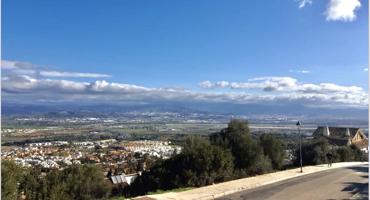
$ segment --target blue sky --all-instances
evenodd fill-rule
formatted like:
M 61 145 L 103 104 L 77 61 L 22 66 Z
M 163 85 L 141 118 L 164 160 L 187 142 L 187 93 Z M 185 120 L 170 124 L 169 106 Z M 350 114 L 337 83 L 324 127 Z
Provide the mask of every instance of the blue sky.
M 315 86 L 315 94 L 338 92 L 339 96 L 329 98 L 335 99 L 342 98 L 339 103 L 353 105 L 345 101 L 347 91 L 356 87 L 357 95 L 361 94 L 364 101 L 355 104 L 367 105 L 367 93 L 368 73 L 363 69 L 368 68 L 368 2 L 363 0 L 273 0 L 269 1 L 207 0 L 186 1 L 178 0 L 133 1 L 125 0 L 100 1 L 82 0 L 72 1 L 4 0 L 2 7 L 2 60 L 7 62 L 3 67 L 2 73 L 5 96 L 5 100 L 21 98 L 22 93 L 27 93 L 26 97 L 36 101 L 41 92 L 44 99 L 51 95 L 56 87 L 63 89 L 56 81 L 69 81 L 74 84 L 107 83 L 100 87 L 107 87 L 122 96 L 124 92 L 109 83 L 123 84 L 128 87 L 135 86 L 153 90 L 172 88 L 176 90 L 186 90 L 193 94 L 211 95 L 220 94 L 231 95 L 248 95 L 267 96 L 298 96 L 293 100 L 301 99 L 302 94 L 310 93 Z M 86 93 L 67 90 L 68 95 L 76 98 Z M 32 82 L 31 78 L 37 81 L 38 86 L 24 87 L 25 82 Z M 81 72 L 108 75 L 106 76 L 81 76 Z M 310 102 L 327 97 L 315 95 Z M 13 77 L 27 75 L 27 80 Z M 38 71 L 30 75 L 25 69 Z M 249 84 L 257 80 L 260 85 Z M 306 95 L 302 104 L 310 97 Z M 14 83 L 18 83 L 19 88 L 15 88 Z M 223 81 L 229 84 L 216 84 Z M 245 87 L 236 87 L 243 83 Z M 50 85 L 44 87 L 45 81 Z M 334 85 L 319 85 L 329 83 Z

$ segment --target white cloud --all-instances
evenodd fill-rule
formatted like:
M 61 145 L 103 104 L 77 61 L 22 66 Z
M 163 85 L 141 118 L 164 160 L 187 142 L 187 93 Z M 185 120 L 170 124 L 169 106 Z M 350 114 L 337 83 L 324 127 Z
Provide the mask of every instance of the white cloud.
M 215 83 L 209 82 L 208 85 L 213 86 L 209 88 L 224 88 L 228 87 L 232 89 L 242 89 L 246 90 L 261 89 L 267 91 L 273 91 L 282 90 L 287 86 L 293 84 L 296 80 L 289 77 L 259 77 L 257 78 L 249 79 L 248 82 L 232 82 L 230 83 L 226 81 L 219 81 Z M 221 85 L 220 83 L 225 83 Z
M 2 60 L 1 63 L 1 68 L 4 69 L 34 69 L 36 66 L 31 63 L 27 62 L 14 61 Z
M 368 68 L 363 68 L 363 71 L 368 72 Z
M 208 81 L 204 81 L 200 83 L 199 82 L 199 86 L 203 88 L 213 88 L 214 86 L 212 82 Z
M 318 84 L 304 83 L 300 83 L 297 79 L 290 77 L 258 77 L 256 78 L 248 79 L 248 82 L 233 82 L 229 83 L 226 81 L 221 81 L 214 83 L 208 81 L 207 84 L 213 87 L 209 88 L 223 88 L 227 87 L 231 89 L 242 89 L 246 90 L 253 89 L 260 89 L 266 91 L 297 91 L 305 93 L 325 93 L 329 92 L 352 93 L 360 93 L 364 91 L 361 87 L 353 86 L 343 86 L 332 83 L 322 83 Z M 227 85 L 220 85 L 219 82 L 228 83 Z M 199 85 L 202 87 L 202 84 Z
M 218 81 L 217 83 L 216 81 L 216 86 L 219 87 L 225 88 L 229 86 L 229 82 L 225 81 Z
M 294 73 L 307 74 L 313 73 L 309 70 L 289 70 L 289 72 Z
M 341 86 L 336 84 L 330 83 L 321 83 L 319 84 L 303 84 L 297 85 L 297 87 L 293 90 L 299 91 L 305 93 L 317 93 L 321 94 L 330 93 L 346 93 L 359 94 L 364 93 L 364 91 L 361 87 L 353 86 Z
M 326 20 L 329 21 L 352 21 L 356 19 L 356 15 L 355 11 L 361 7 L 361 4 L 360 0 L 329 0 L 326 11 L 325 10 Z
M 293 78 L 289 77 L 256 77 L 258 78 L 253 78 L 248 80 L 248 82 L 240 83 L 232 83 L 230 84 L 234 87 L 230 87 L 233 89 L 262 89 L 265 91 L 280 91 L 285 90 L 296 85 L 297 80 Z
M 39 71 L 40 75 L 46 77 L 63 77 L 80 78 L 101 78 L 110 77 L 112 76 L 105 74 L 91 73 L 87 73 L 69 72 L 51 71 Z
M 1 63 L 2 72 L 6 75 L 11 74 L 16 74 L 25 75 L 25 74 L 34 76 L 39 75 L 44 77 L 75 78 L 104 78 L 111 77 L 111 75 L 95 73 L 88 73 L 74 72 L 54 71 L 41 69 L 41 67 L 28 62 L 14 61 L 2 60 Z
M 344 86 L 331 83 L 303 83 L 292 77 L 260 77 L 252 78 L 245 82 L 231 82 L 223 80 L 214 82 L 208 81 L 201 82 L 199 86 L 205 89 L 213 89 L 213 90 L 198 92 L 184 89 L 172 88 L 155 88 L 123 83 L 111 82 L 104 80 L 98 80 L 90 82 L 86 82 L 73 80 L 59 80 L 60 77 L 68 78 L 72 77 L 76 77 L 76 74 L 68 74 L 46 70 L 40 70 L 43 71 L 54 72 L 48 77 L 42 76 L 39 70 L 31 64 L 19 67 L 18 63 L 6 63 L 7 67 L 7 73 L 2 73 L 2 83 L 3 101 L 15 101 L 32 102 L 57 101 L 61 102 L 65 101 L 84 102 L 90 101 L 97 102 L 105 101 L 110 102 L 122 102 L 133 101 L 137 102 L 164 101 L 191 101 L 241 103 L 276 103 L 280 104 L 299 103 L 297 104 L 320 106 L 325 105 L 366 107 L 368 104 L 368 98 L 367 94 L 361 87 L 353 86 Z M 38 73 L 28 73 L 28 70 L 34 70 Z M 52 79 L 57 76 L 59 79 Z
M 19 100 L 23 99 L 24 101 L 45 99 L 63 101 L 69 100 L 78 101 L 103 101 L 105 100 L 113 102 L 118 101 L 150 101 L 154 100 L 159 101 L 194 101 L 217 102 L 242 103 L 255 103 L 272 102 L 285 104 L 293 102 L 304 104 L 308 103 L 319 106 L 324 104 L 358 106 L 366 106 L 368 102 L 367 94 L 360 87 L 354 86 L 342 86 L 331 83 L 311 84 L 305 84 L 299 83 L 296 79 L 288 77 L 263 77 L 251 79 L 251 82 L 241 83 L 230 83 L 226 81 L 220 81 L 215 83 L 207 82 L 203 86 L 209 88 L 224 88 L 226 87 L 234 89 L 254 89 L 271 92 L 247 92 L 243 91 L 237 92 L 233 91 L 215 92 L 194 92 L 189 90 L 165 88 L 151 88 L 129 84 L 109 82 L 104 80 L 100 80 L 92 82 L 82 82 L 66 80 L 40 79 L 35 78 L 25 75 L 18 75 L 10 77 L 2 77 L 2 89 L 7 98 L 12 97 Z
M 343 21 L 350 22 L 355 20 L 356 18 L 356 11 L 361 7 L 361 3 L 360 0 L 328 0 L 328 3 L 326 9 L 324 13 L 325 16 L 327 21 Z M 298 6 L 300 9 L 305 7 L 308 5 L 312 4 L 314 2 L 311 0 L 296 0 L 297 3 L 298 1 Z
M 8 61 L 6 60 L 2 60 L 1 64 L 1 68 L 4 69 L 15 69 L 16 68 L 15 63 L 15 62 Z
M 312 0 L 297 0 L 297 1 L 299 5 L 298 6 L 299 8 L 303 8 L 307 5 L 308 5 L 312 4 Z
M 368 105 L 368 100 L 367 93 L 361 87 L 355 86 L 344 86 L 331 83 L 321 83 L 317 84 L 307 83 L 300 83 L 297 79 L 290 77 L 258 77 L 250 79 L 246 82 L 232 82 L 228 84 L 228 88 L 234 90 L 254 91 L 253 93 L 261 94 L 257 90 L 268 92 L 267 96 L 271 97 L 275 100 L 280 99 L 290 100 L 301 100 L 314 102 L 343 103 L 361 105 Z M 225 86 L 221 86 L 217 83 L 207 82 L 208 85 L 211 85 L 213 89 L 220 88 L 225 88 Z
M 2 89 L 8 92 L 19 93 L 23 93 L 42 92 L 46 91 L 51 93 L 55 92 L 56 93 L 60 92 L 64 93 L 75 92 L 80 92 L 84 90 L 88 83 L 70 81 L 66 80 L 37 79 L 26 75 L 16 75 L 18 76 L 6 77 L 2 78 Z

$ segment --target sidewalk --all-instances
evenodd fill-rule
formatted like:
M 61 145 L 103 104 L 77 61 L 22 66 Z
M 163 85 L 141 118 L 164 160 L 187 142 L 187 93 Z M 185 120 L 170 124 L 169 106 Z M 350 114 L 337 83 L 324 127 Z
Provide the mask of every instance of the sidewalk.
M 190 200 L 194 199 L 205 200 L 212 199 L 224 196 L 230 194 L 248 189 L 250 189 L 269 184 L 305 175 L 337 168 L 354 166 L 355 165 L 368 164 L 368 162 L 344 162 L 342 163 L 333 163 L 332 167 L 328 168 L 326 164 L 314 166 L 309 166 L 303 167 L 303 173 L 300 173 L 300 168 L 293 169 L 266 174 L 258 176 L 245 178 L 212 185 L 181 192 L 172 192 L 160 194 L 152 195 L 148 195 L 144 197 L 139 197 L 134 199 L 146 199 L 169 200 Z

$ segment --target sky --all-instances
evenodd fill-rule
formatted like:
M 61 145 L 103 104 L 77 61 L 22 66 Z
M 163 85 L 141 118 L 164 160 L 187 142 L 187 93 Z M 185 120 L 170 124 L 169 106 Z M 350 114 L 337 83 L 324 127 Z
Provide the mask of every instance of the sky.
M 64 0 L 47 1 L 39 0 L 2 0 L 2 99 L 3 103 L 72 102 L 113 102 L 188 101 L 245 103 L 269 103 L 283 104 L 296 103 L 309 106 L 357 107 L 364 108 L 368 106 L 368 0 L 272 0 L 268 1 L 252 0 L 154 0 L 119 0 L 103 1 L 81 0 L 68 1 Z

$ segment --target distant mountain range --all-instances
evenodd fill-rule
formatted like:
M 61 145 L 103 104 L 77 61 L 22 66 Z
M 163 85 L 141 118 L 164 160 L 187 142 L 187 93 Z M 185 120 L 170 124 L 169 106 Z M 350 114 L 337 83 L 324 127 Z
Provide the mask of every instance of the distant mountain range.
M 132 104 L 130 105 L 118 105 L 96 104 L 83 105 L 75 104 L 47 104 L 43 105 L 37 104 L 11 104 L 2 102 L 2 116 L 21 115 L 25 115 L 47 113 L 52 113 L 64 116 L 68 115 L 76 117 L 83 116 L 97 117 L 109 114 L 111 116 L 118 115 L 129 112 L 173 112 L 183 114 L 197 113 L 227 115 L 238 115 L 258 117 L 278 115 L 285 116 L 296 116 L 297 118 L 314 119 L 342 119 L 361 120 L 368 121 L 368 109 L 350 108 L 342 108 L 338 109 L 332 108 L 316 108 L 299 105 L 292 105 L 288 106 L 276 105 L 246 104 L 214 103 L 180 103 L 182 102 L 167 104 L 159 103 L 155 103 L 139 105 Z

